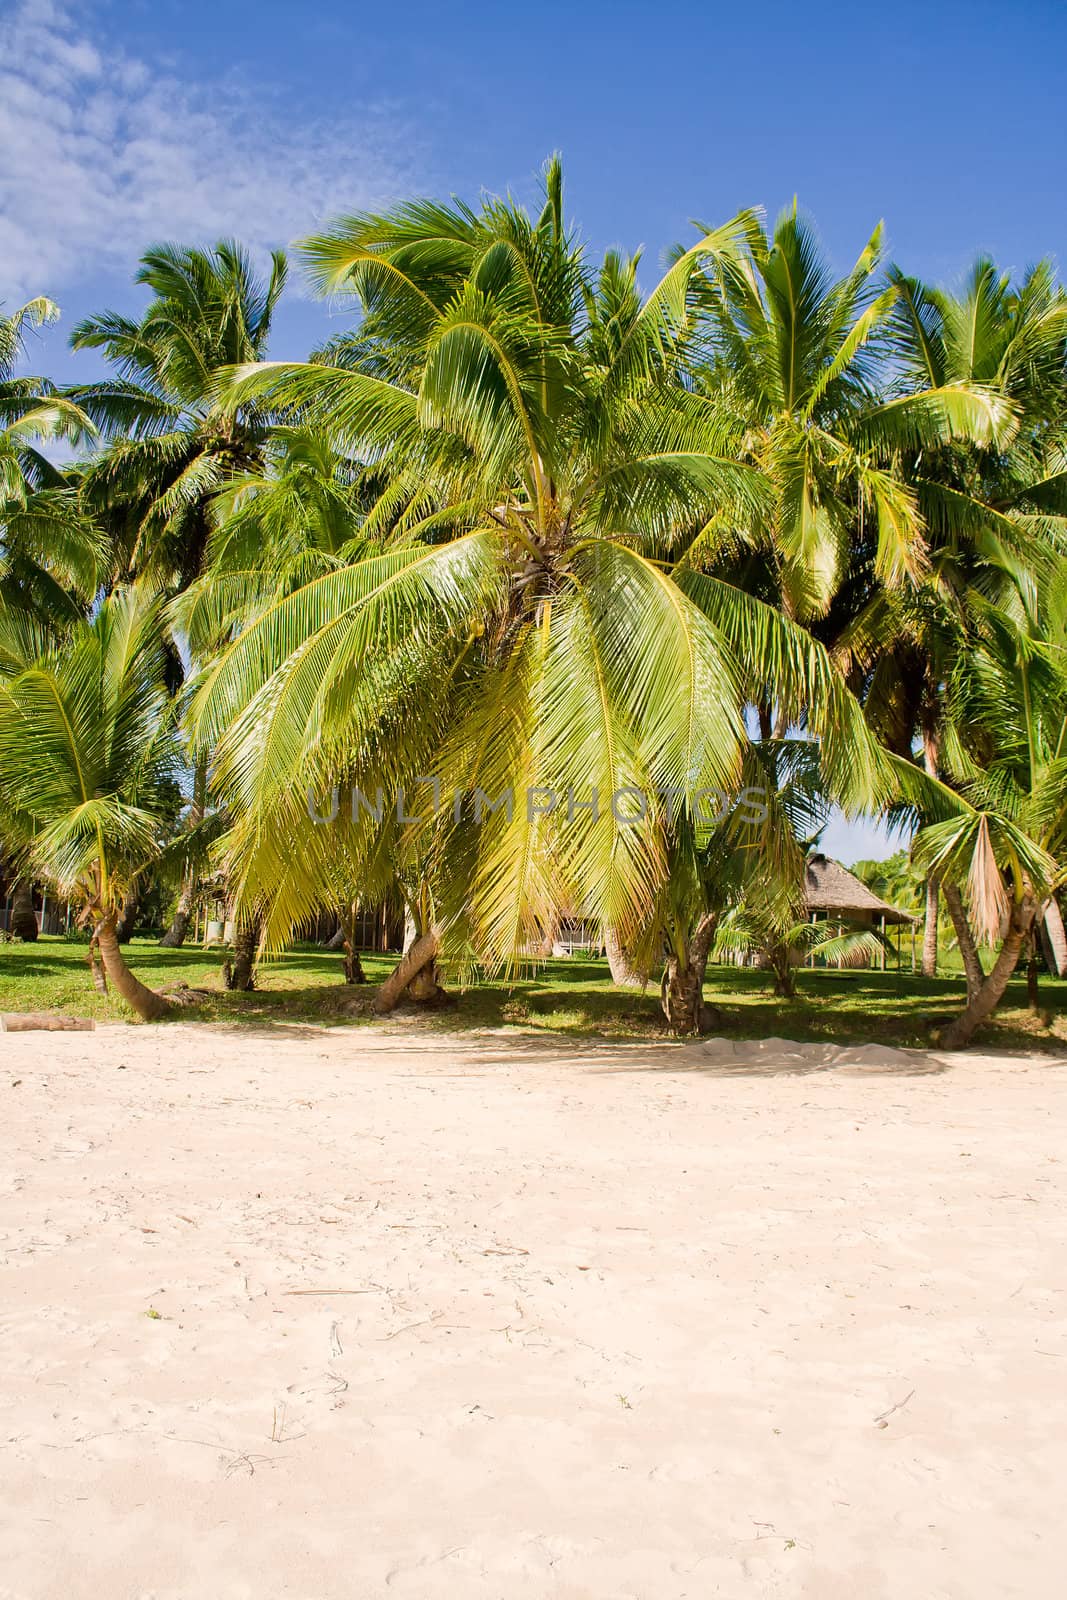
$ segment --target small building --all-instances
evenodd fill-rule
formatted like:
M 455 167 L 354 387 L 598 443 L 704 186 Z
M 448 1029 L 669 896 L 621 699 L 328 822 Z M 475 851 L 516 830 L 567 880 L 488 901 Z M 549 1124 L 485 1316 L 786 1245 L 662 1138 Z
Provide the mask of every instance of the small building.
M 884 902 L 863 882 L 838 862 L 820 853 L 813 853 L 806 862 L 804 898 L 809 920 L 837 924 L 842 932 L 853 930 L 871 930 L 885 937 L 888 926 L 914 926 L 919 919 L 912 914 Z M 900 952 L 898 935 L 896 951 L 899 966 Z M 885 965 L 884 954 L 881 965 Z

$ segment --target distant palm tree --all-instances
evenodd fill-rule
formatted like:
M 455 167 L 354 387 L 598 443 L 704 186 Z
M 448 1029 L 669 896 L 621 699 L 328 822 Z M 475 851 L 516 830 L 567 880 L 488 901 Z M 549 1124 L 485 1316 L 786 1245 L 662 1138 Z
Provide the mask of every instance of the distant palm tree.
M 215 392 L 220 371 L 234 364 L 262 359 L 266 351 L 273 314 L 287 278 L 284 253 L 274 252 L 268 281 L 260 281 L 240 245 L 225 240 L 209 251 L 168 243 L 145 253 L 135 280 L 152 291 L 153 299 L 138 322 L 110 311 L 78 322 L 70 338 L 74 349 L 101 349 L 116 369 L 116 377 L 68 391 L 99 426 L 109 444 L 85 475 L 85 491 L 92 505 L 109 519 L 109 531 L 122 552 L 126 577 L 147 577 L 173 594 L 200 574 L 210 530 L 210 499 L 232 476 L 260 465 L 269 422 L 254 407 L 223 409 Z
M 180 593 L 204 573 L 211 536 L 213 497 L 232 479 L 261 469 L 270 422 L 257 407 L 221 408 L 217 399 L 219 373 L 234 364 L 258 360 L 266 353 L 273 314 L 286 282 L 285 254 L 275 251 L 266 283 L 257 277 L 246 254 L 236 242 L 222 241 L 211 251 L 169 244 L 146 252 L 136 277 L 154 296 L 138 322 L 110 312 L 84 319 L 72 332 L 74 349 L 101 348 L 116 369 L 117 377 L 70 391 L 101 428 L 109 443 L 83 475 L 83 496 L 111 537 L 120 576 L 149 582 L 167 594 Z M 196 873 L 191 865 L 182 884 L 174 919 L 162 942 L 173 947 L 184 943 L 197 893 Z M 193 828 L 202 820 L 207 802 L 207 763 L 202 760 L 193 776 L 188 819 Z M 181 672 L 180 653 L 172 649 L 168 665 L 172 682 Z
M 276 426 L 265 445 L 262 468 L 235 476 L 211 501 L 209 536 L 202 575 L 177 597 L 170 612 L 175 625 L 198 661 L 206 660 L 264 604 L 368 553 L 361 526 L 367 508 L 363 468 L 335 447 L 324 429 Z
M 80 511 L 72 478 L 39 448 L 42 442 L 83 443 L 95 434 L 87 413 L 44 378 L 17 374 L 27 330 L 54 322 L 60 314 L 54 303 L 40 296 L 0 320 L 0 605 L 5 616 L 0 621 L 0 671 L 6 646 L 15 632 L 14 659 L 19 660 L 23 643 L 17 640 L 18 627 L 61 628 L 85 611 L 103 574 L 103 543 L 100 533 Z
M 996 444 L 1011 421 L 1010 409 L 999 397 L 957 373 L 936 374 L 900 395 L 884 394 L 884 359 L 900 288 L 878 276 L 882 261 L 882 225 L 877 227 L 849 274 L 838 280 L 831 275 L 813 230 L 793 204 L 778 220 L 772 237 L 751 219 L 741 252 L 710 257 L 698 282 L 706 328 L 704 354 L 693 362 L 699 390 L 729 423 L 738 455 L 761 473 L 769 493 L 749 522 L 739 522 L 720 511 L 701 532 L 696 546 L 703 559 L 718 558 L 718 570 L 736 570 L 759 595 L 780 605 L 787 615 L 810 621 L 825 615 L 862 547 L 880 584 L 893 591 L 916 579 L 926 567 L 926 526 L 913 487 L 897 466 L 902 450 L 939 448 L 958 439 Z
M 17 374 L 28 330 L 54 322 L 60 313 L 54 303 L 40 296 L 0 320 L 0 678 L 18 671 L 85 612 L 98 585 L 103 565 L 102 539 L 84 516 L 68 476 L 38 448 L 42 441 L 78 442 L 93 434 L 88 416 L 43 378 Z M 19 876 L 13 883 L 10 931 L 25 940 L 36 940 L 38 931 L 30 880 Z
M 305 426 L 276 426 L 265 446 L 264 469 L 235 476 L 215 498 L 211 508 L 211 530 L 203 575 L 178 596 L 169 612 L 194 661 L 206 665 L 263 606 L 368 553 L 360 529 L 368 492 L 362 467 L 334 446 L 325 431 Z M 345 969 L 355 982 L 360 960 L 352 942 L 359 903 L 369 891 L 366 869 L 356 881 L 350 877 L 343 858 L 328 854 L 320 861 L 323 904 L 340 913 L 346 941 Z M 234 982 L 251 978 L 255 949 L 244 948 L 233 965 Z M 183 888 L 174 922 L 179 928 L 192 911 L 191 892 Z M 254 918 L 238 932 L 245 947 L 259 929 Z
M 915 396 L 954 385 L 980 388 L 1006 409 L 1010 422 L 996 437 L 910 443 L 898 456 L 898 468 L 911 487 L 926 530 L 927 564 L 917 583 L 902 589 L 879 588 L 847 629 L 843 641 L 864 680 L 865 701 L 873 726 L 890 747 L 906 755 L 918 741 L 926 770 L 933 776 L 953 771 L 953 753 L 945 749 L 948 685 L 957 659 L 971 649 L 974 610 L 990 601 L 1012 607 L 1019 592 L 1031 593 L 1067 556 L 1067 387 L 1063 368 L 1067 343 L 1067 300 L 1048 262 L 1037 265 L 1017 287 L 986 258 L 980 258 L 959 296 L 937 290 L 894 270 L 893 353 L 898 393 Z M 974 991 L 982 971 L 955 884 L 946 882 L 944 891 Z M 936 970 L 939 885 L 936 875 L 928 882 L 923 970 L 929 976 Z M 1059 943 L 1063 932 L 1053 901 L 1049 914 Z
M 915 846 L 920 861 L 951 883 L 966 878 L 971 906 L 981 934 L 999 949 L 990 974 L 968 988 L 968 1005 L 943 1034 L 945 1045 L 965 1045 L 1000 1002 L 1022 953 L 1029 947 L 1032 961 L 1031 986 L 1036 988 L 1036 928 L 1044 907 L 1067 876 L 1067 583 L 1062 566 L 1042 584 L 1019 583 L 1014 605 L 972 599 L 973 627 L 967 653 L 959 657 L 946 693 L 946 746 L 952 762 L 954 780 L 969 802 L 970 812 L 924 828 Z
M 21 859 L 28 873 L 53 885 L 57 892 L 74 903 L 88 921 L 105 970 L 121 997 L 145 1020 L 165 1014 L 169 1002 L 143 984 L 127 966 L 117 939 L 117 924 L 131 889 L 144 869 L 162 854 L 172 813 L 176 763 L 172 705 L 164 687 L 159 606 L 138 590 L 119 590 L 103 602 L 91 620 L 76 624 L 66 642 L 0 685 L 0 807 L 18 823 L 22 842 Z

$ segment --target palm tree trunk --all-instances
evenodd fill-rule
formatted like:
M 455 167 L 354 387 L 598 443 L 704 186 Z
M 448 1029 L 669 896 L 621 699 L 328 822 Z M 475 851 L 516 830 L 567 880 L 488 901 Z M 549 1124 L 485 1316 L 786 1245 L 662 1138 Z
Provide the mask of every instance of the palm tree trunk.
M 926 884 L 926 901 L 922 958 L 922 972 L 925 977 L 937 976 L 938 936 L 939 893 L 940 887 L 937 877 L 930 877 Z
M 106 970 L 102 963 L 99 952 L 99 943 L 95 930 L 90 939 L 87 958 L 94 987 L 98 993 L 106 995 L 108 991 Z
M 225 986 L 229 991 L 250 992 L 255 990 L 255 966 L 261 931 L 260 919 L 255 917 L 240 924 L 235 935 L 233 964 L 226 962 L 223 969 Z
M 952 921 L 964 966 L 967 984 L 967 998 L 969 1004 L 975 998 L 983 983 L 985 975 L 966 911 L 958 885 L 946 882 L 942 885 L 945 901 Z
M 530 955 L 539 959 L 547 959 L 551 957 L 559 931 L 561 920 L 557 912 L 553 912 L 545 921 L 541 938 L 531 945 L 529 951 Z
M 1067 934 L 1057 900 L 1053 896 L 1048 902 L 1044 910 L 1043 921 L 1043 930 L 1047 940 L 1050 957 L 1049 966 L 1058 977 L 1067 977 Z
M 341 935 L 344 952 L 344 978 L 346 984 L 364 984 L 367 980 L 362 966 L 360 953 L 357 942 L 358 902 L 341 908 L 341 925 L 338 931 Z
M 29 878 L 21 877 L 14 882 L 12 889 L 12 905 L 9 928 L 10 934 L 27 942 L 37 941 L 39 931 L 36 914 L 33 907 L 32 884 Z
M 143 984 L 127 966 L 117 939 L 117 915 L 111 913 L 96 925 L 94 935 L 108 978 L 118 993 L 143 1021 L 157 1020 L 170 1012 L 172 1006 L 165 998 Z
M 718 913 L 707 913 L 700 920 L 686 944 L 684 963 L 674 950 L 669 954 L 661 983 L 661 1005 L 671 1033 L 680 1036 L 693 1036 L 709 1031 L 718 1022 L 718 1012 L 703 1001 L 703 988 L 707 965 L 718 919 Z
M 617 986 L 646 989 L 648 980 L 647 974 L 641 974 L 634 966 L 617 928 L 609 924 L 604 927 L 604 937 L 606 952 L 612 979 Z
M 374 999 L 374 1010 L 380 1014 L 392 1012 L 403 998 L 407 997 L 424 1003 L 439 996 L 442 992 L 437 982 L 436 957 L 440 947 L 440 934 L 435 928 L 413 938 L 394 969 L 379 987 Z
M 169 927 L 159 941 L 160 945 L 167 948 L 180 948 L 184 943 L 188 933 L 196 900 L 197 886 L 197 874 L 190 869 L 184 880 L 173 919 Z
M 140 891 L 134 888 L 128 896 L 125 902 L 122 913 L 116 925 L 116 935 L 119 945 L 129 943 L 133 936 L 140 908 Z
M 939 1043 L 946 1049 L 963 1048 L 981 1025 L 987 1020 L 1002 998 L 1034 923 L 1037 907 L 1033 897 L 1027 896 L 1022 902 L 1013 902 L 1008 930 L 993 968 L 973 1000 L 969 1001 L 964 1011 L 942 1034 Z
M 922 972 L 925 977 L 935 977 L 937 973 L 939 894 L 939 878 L 932 877 L 927 880 L 922 963 Z M 939 765 L 939 737 L 932 728 L 926 727 L 923 732 L 924 769 L 929 776 L 937 778 Z
M 1032 929 L 1028 941 L 1028 955 L 1026 972 L 1027 995 L 1029 1010 L 1033 1016 L 1040 1017 L 1041 1013 L 1038 979 L 1038 956 L 1037 941 L 1034 928 Z
M 768 964 L 773 976 L 774 995 L 779 998 L 792 999 L 796 997 L 796 979 L 789 946 L 782 943 L 775 943 L 768 948 L 766 955 Z
M 184 944 L 195 907 L 199 882 L 198 872 L 194 866 L 189 866 L 184 876 L 177 906 L 171 925 L 160 940 L 161 947 L 178 948 Z M 192 829 L 202 822 L 205 814 L 207 785 L 207 763 L 199 761 L 194 772 L 193 797 L 186 823 L 187 828 Z

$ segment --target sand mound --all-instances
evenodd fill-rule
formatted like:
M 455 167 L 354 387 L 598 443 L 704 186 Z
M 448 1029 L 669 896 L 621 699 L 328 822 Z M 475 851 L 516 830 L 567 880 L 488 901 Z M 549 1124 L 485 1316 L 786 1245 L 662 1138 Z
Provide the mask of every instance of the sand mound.
M 859 1072 L 918 1071 L 929 1070 L 929 1058 L 925 1052 L 895 1049 L 875 1044 L 841 1046 L 815 1043 L 806 1043 L 775 1037 L 757 1040 L 735 1040 L 713 1037 L 692 1048 L 701 1065 L 739 1073 L 806 1073 L 833 1069 Z

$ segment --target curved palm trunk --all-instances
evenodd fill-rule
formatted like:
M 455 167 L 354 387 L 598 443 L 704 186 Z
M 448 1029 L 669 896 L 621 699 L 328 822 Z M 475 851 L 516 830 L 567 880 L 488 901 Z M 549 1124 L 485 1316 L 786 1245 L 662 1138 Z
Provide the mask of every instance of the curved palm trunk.
M 1067 977 L 1067 933 L 1058 903 L 1053 896 L 1044 909 L 1043 920 L 1043 933 L 1047 942 L 1050 968 L 1058 977 Z
M 708 913 L 700 921 L 686 944 L 684 962 L 680 960 L 677 951 L 672 951 L 668 956 L 661 984 L 661 1005 L 671 1033 L 680 1036 L 693 1036 L 709 1031 L 720 1020 L 716 1008 L 704 1004 L 703 993 L 706 969 L 718 919 L 717 913 Z
M 173 919 L 169 927 L 159 941 L 160 945 L 167 948 L 179 948 L 183 945 L 188 934 L 196 901 L 197 881 L 195 873 L 189 873 L 184 880 Z
M 631 987 L 645 989 L 648 981 L 647 974 L 642 974 L 636 969 L 617 929 L 611 925 L 605 925 L 604 936 L 607 957 L 613 983 L 621 987 Z
M 97 992 L 104 995 L 108 994 L 107 975 L 100 956 L 98 937 L 95 930 L 90 939 L 87 958 L 90 969 L 93 985 Z
M 425 1003 L 434 1001 L 443 994 L 437 980 L 437 966 L 436 959 L 440 946 L 440 933 L 432 928 L 413 939 L 392 972 L 379 987 L 373 1002 L 374 1010 L 380 1014 L 390 1013 L 405 998 Z
M 108 978 L 116 990 L 141 1019 L 147 1021 L 157 1020 L 170 1012 L 172 1006 L 165 998 L 142 983 L 128 967 L 120 949 L 117 936 L 117 917 L 113 912 L 96 925 L 94 935 Z
M 940 1044 L 947 1049 L 963 1048 L 989 1017 L 1001 1000 L 1034 924 L 1037 906 L 1033 898 L 1028 896 L 1022 902 L 1013 902 L 1008 930 L 994 966 L 977 994 L 964 1011 L 941 1035 Z
M 11 935 L 27 942 L 35 942 L 39 932 L 36 914 L 33 907 L 32 884 L 28 878 L 20 877 L 12 886 L 12 905 L 9 928 Z
M 958 885 L 946 882 L 942 886 L 944 897 L 953 925 L 964 966 L 967 984 L 967 998 L 969 1004 L 977 996 L 985 977 L 980 957 Z

